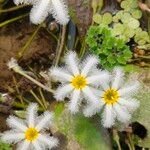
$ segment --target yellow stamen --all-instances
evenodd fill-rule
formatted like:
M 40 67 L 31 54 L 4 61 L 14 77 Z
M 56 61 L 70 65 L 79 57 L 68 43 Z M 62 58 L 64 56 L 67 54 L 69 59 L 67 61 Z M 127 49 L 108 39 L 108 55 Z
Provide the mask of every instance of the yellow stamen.
M 119 94 L 117 90 L 115 89 L 111 89 L 111 88 L 107 90 L 104 92 L 103 98 L 107 105 L 108 104 L 112 104 L 116 103 L 119 99 Z
M 86 77 L 85 77 L 81 75 L 78 75 L 74 77 L 73 78 L 71 82 L 71 84 L 75 89 L 80 90 L 84 88 L 86 88 L 84 87 L 88 84 L 87 83 Z
M 39 132 L 34 128 L 28 128 L 25 133 L 25 136 L 26 140 L 31 141 L 32 141 L 36 140 L 39 135 Z

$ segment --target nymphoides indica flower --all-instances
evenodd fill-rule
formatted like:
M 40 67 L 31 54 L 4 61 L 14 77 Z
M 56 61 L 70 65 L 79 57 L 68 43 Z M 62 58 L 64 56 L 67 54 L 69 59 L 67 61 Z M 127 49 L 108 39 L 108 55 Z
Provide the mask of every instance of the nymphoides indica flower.
M 96 87 L 100 85 L 102 81 L 105 82 L 105 80 L 108 80 L 109 76 L 108 72 L 104 71 L 101 71 L 97 69 L 97 65 L 99 62 L 99 61 L 96 56 L 90 55 L 82 62 L 79 62 L 76 53 L 71 51 L 71 52 L 68 53 L 65 58 L 65 62 L 66 64 L 64 68 L 56 67 L 50 69 L 50 75 L 62 83 L 58 88 L 55 93 L 55 98 L 58 100 L 63 101 L 65 97 L 69 97 L 70 101 L 69 103 L 69 107 L 68 107 L 71 112 L 74 113 L 78 112 L 80 104 L 81 104 L 83 99 L 84 99 L 84 102 L 92 101 L 96 104 L 97 100 L 98 101 L 93 93 L 96 89 Z
M 96 112 L 100 111 L 102 106 L 101 103 L 103 103 L 104 111 L 102 114 L 102 122 L 104 127 L 108 128 L 114 125 L 116 118 L 121 122 L 126 124 L 127 123 L 128 123 L 131 117 L 131 113 L 139 106 L 139 101 L 137 101 L 134 97 L 133 99 L 134 94 L 138 91 L 140 83 L 137 81 L 130 83 L 125 83 L 124 78 L 124 73 L 122 69 L 120 68 L 115 68 L 112 74 L 108 80 L 102 84 L 101 83 L 102 89 L 97 91 L 96 90 L 97 99 L 99 100 L 99 104 L 95 105 L 95 103 L 92 104 L 92 102 L 84 111 L 84 115 L 87 116 L 91 116 L 95 114 Z
M 65 0 L 14 0 L 14 2 L 16 5 L 23 4 L 29 4 L 33 5 L 33 8 L 31 9 L 30 18 L 31 22 L 35 24 L 39 24 L 43 22 L 49 14 L 52 14 L 53 16 L 56 20 L 56 21 L 62 25 L 63 25 L 67 24 L 69 20 L 68 9 L 67 4 L 66 6 Z
M 1 137 L 1 140 L 7 143 L 13 143 L 17 144 L 17 150 L 41 150 L 52 149 L 52 148 L 57 146 L 58 145 L 58 141 L 57 138 L 55 138 L 44 132 L 45 129 L 48 128 L 52 120 L 53 116 L 54 115 L 50 112 L 46 111 L 43 115 L 39 116 L 37 114 L 37 110 L 38 108 L 36 104 L 35 103 L 31 103 L 28 107 L 26 113 L 26 120 L 23 120 L 18 118 L 14 116 L 10 116 L 7 120 L 7 123 L 11 130 L 4 132 Z

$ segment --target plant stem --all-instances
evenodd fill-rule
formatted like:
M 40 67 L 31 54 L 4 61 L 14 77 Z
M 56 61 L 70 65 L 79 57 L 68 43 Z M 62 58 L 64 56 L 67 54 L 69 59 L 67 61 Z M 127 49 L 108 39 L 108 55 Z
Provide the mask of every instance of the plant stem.
M 43 103 L 45 109 L 47 109 L 47 105 L 46 100 L 41 89 L 42 88 L 39 88 L 39 92 Z
M 48 87 L 47 87 L 36 80 L 30 76 L 25 73 L 23 72 L 25 71 L 19 70 L 15 71 L 15 68 L 14 71 L 25 77 L 40 87 L 49 92 L 54 93 L 54 90 L 53 90 Z
M 40 24 L 29 38 L 26 43 L 19 51 L 17 55 L 18 58 L 20 59 L 26 51 L 34 39 L 42 25 L 43 24 Z
M 85 40 L 82 42 L 82 46 L 80 50 L 79 57 L 82 58 L 85 53 L 86 49 L 85 51 L 86 47 L 86 43 Z
M 122 150 L 121 147 L 119 140 L 119 137 L 117 129 L 113 128 L 112 131 L 113 129 L 113 138 L 116 142 L 118 147 L 118 150 Z
M 66 25 L 64 25 L 62 29 L 62 36 L 61 37 L 60 46 L 57 52 L 56 53 L 56 60 L 54 65 L 57 66 L 59 62 L 61 54 L 62 54 L 62 52 L 64 45 L 66 32 Z
M 34 97 L 36 100 L 41 106 L 45 111 L 45 108 L 42 102 L 41 101 L 33 91 L 34 90 L 30 90 L 30 92 Z
M 131 135 L 130 133 L 127 133 L 127 135 L 131 148 L 131 150 L 135 150 L 134 144 L 132 140 Z
M 0 28 L 6 25 L 21 19 L 26 17 L 26 15 L 27 17 L 29 13 L 28 13 L 21 15 L 17 17 L 11 19 L 3 22 L 1 23 L 0 24 Z
M 14 11 L 22 8 L 27 6 L 29 5 L 21 5 L 13 7 L 6 9 L 0 10 L 0 13 L 4 13 Z

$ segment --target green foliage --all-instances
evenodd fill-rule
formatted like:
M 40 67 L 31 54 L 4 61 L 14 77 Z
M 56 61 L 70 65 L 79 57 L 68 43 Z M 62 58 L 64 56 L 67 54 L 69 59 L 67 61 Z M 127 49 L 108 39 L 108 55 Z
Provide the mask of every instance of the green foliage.
M 142 11 L 139 9 L 138 4 L 138 0 L 124 0 L 121 2 L 121 6 L 122 10 L 119 11 L 113 16 L 109 13 L 108 12 L 103 14 L 95 13 L 93 16 L 93 20 L 95 23 L 99 25 L 103 25 L 107 26 L 112 25 L 109 27 L 112 31 L 112 34 L 117 37 L 123 39 L 126 43 L 130 42 L 131 39 L 134 39 L 135 43 L 137 43 L 139 48 L 142 49 L 149 49 L 150 47 L 150 38 L 148 34 L 148 32 L 144 31 L 140 28 L 140 22 L 139 20 L 142 16 Z M 141 29 L 141 31 L 138 30 Z
M 11 146 L 9 144 L 3 143 L 1 140 L 0 143 L 0 150 L 12 150 Z
M 78 142 L 81 143 L 86 150 L 108 150 L 108 147 L 105 142 L 104 144 L 104 139 L 103 139 L 101 134 L 100 131 L 97 130 L 95 126 L 91 123 L 89 119 L 82 116 L 79 116 L 79 114 L 76 118 L 76 125 L 74 133 L 75 133 L 75 136 Z
M 98 56 L 99 56 L 100 60 L 100 63 L 103 67 L 108 69 L 113 67 L 116 66 L 121 65 L 125 65 L 127 62 L 132 56 L 132 54 L 129 48 L 122 39 L 117 38 L 114 36 L 113 36 L 111 31 L 108 27 L 104 26 L 91 26 L 88 32 L 87 36 L 86 41 L 89 46 L 91 51 Z
M 109 146 L 110 145 L 107 145 L 103 137 L 101 129 L 97 129 L 92 121 L 89 119 L 80 114 L 76 115 L 71 115 L 66 108 L 67 107 L 63 104 L 65 103 L 58 103 L 55 108 L 55 128 L 57 129 L 62 133 L 68 138 L 68 143 L 71 141 L 75 141 L 80 145 L 81 149 L 90 150 L 106 150 L 110 149 Z
M 142 84 L 142 87 L 140 91 L 136 97 L 140 102 L 140 108 L 138 109 L 138 113 L 134 114 L 136 115 L 134 116 L 132 121 L 137 121 L 143 125 L 145 126 L 145 127 L 148 131 L 148 137 L 143 140 L 140 139 L 136 140 L 136 145 L 138 145 L 145 148 L 150 148 L 150 118 L 149 120 L 150 112 L 150 91 L 148 81 L 150 80 L 147 78 L 148 79 L 144 79 L 147 84 L 147 85 Z M 148 73 L 150 70 L 147 70 Z M 143 71 L 142 74 L 144 74 Z M 141 74 L 141 69 L 140 72 Z

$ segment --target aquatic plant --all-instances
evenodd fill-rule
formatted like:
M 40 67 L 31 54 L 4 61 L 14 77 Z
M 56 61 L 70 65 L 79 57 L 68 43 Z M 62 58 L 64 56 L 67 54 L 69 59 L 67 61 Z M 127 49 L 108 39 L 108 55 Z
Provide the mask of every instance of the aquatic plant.
M 132 54 L 129 47 L 125 43 L 122 39 L 119 39 L 112 35 L 112 33 L 110 29 L 106 26 L 91 26 L 88 31 L 86 41 L 92 53 L 93 53 L 99 57 L 99 61 L 101 65 L 105 68 L 111 68 L 115 66 L 121 65 L 125 65 L 129 60 L 132 56 Z
M 84 110 L 84 115 L 87 116 L 91 116 L 95 114 L 97 112 L 101 111 L 102 107 L 104 107 L 104 111 L 102 115 L 102 123 L 104 127 L 109 128 L 113 126 L 111 125 L 114 125 L 116 118 L 121 122 L 124 123 L 128 123 L 131 118 L 131 115 L 130 115 L 133 111 L 139 107 L 139 103 L 133 96 L 137 91 L 138 93 L 139 86 L 139 82 L 125 83 L 124 78 L 124 72 L 119 68 L 115 68 L 112 74 L 109 79 L 101 84 L 102 89 L 98 91 L 94 94 L 98 96 L 97 98 L 98 100 L 95 106 L 95 103 L 90 103 L 88 107 Z M 123 83 L 125 84 L 123 87 Z M 103 103 L 103 105 L 100 104 Z
M 8 120 L 7 118 L 7 123 L 11 130 L 7 131 L 5 131 L 2 135 L 1 140 L 8 143 L 18 143 L 17 145 L 17 149 L 20 150 L 34 149 L 39 150 L 48 148 L 50 149 L 57 146 L 58 142 L 58 141 L 56 138 L 49 136 L 49 134 L 44 133 L 44 130 L 49 127 L 49 126 L 51 123 L 53 115 L 51 112 L 46 111 L 43 115 L 39 116 L 37 115 L 37 111 L 38 109 L 37 104 L 33 103 L 31 103 L 28 107 L 26 113 L 26 120 L 22 120 L 18 118 L 13 116 L 9 116 Z
M 115 15 L 111 15 L 113 14 L 107 12 L 103 14 L 95 13 L 93 16 L 93 20 L 96 24 L 108 26 L 112 30 L 112 34 L 118 38 L 120 38 L 124 40 L 127 43 L 131 41 L 131 39 L 134 39 L 135 43 L 137 43 L 139 48 L 148 49 L 150 42 L 150 38 L 147 32 L 141 29 L 139 19 L 141 19 L 142 15 L 142 11 L 139 9 L 138 2 L 137 0 L 124 0 L 121 2 L 121 6 L 122 10 L 118 11 Z M 112 25 L 110 26 L 108 25 Z
M 54 18 L 55 18 L 57 22 L 63 25 L 67 24 L 69 20 L 68 9 L 66 4 L 64 0 L 14 0 L 14 2 L 16 5 L 21 4 L 29 4 L 33 5 L 33 9 L 32 7 L 30 14 L 30 18 L 31 22 L 35 24 L 39 24 L 43 22 L 49 14 L 52 14 Z
M 109 75 L 106 71 L 101 71 L 97 69 L 97 64 L 99 63 L 99 59 L 98 61 L 97 57 L 91 55 L 86 58 L 83 62 L 79 62 L 75 52 L 70 52 L 66 55 L 65 60 L 66 66 L 63 68 L 55 67 L 50 70 L 50 74 L 55 80 L 56 78 L 58 82 L 59 80 L 62 84 L 56 91 L 54 95 L 55 95 L 56 100 L 61 101 L 63 101 L 65 97 L 69 97 L 70 100 L 68 108 L 73 113 L 75 113 L 79 111 L 79 105 L 80 105 L 83 98 L 88 102 L 88 100 L 91 100 L 91 98 L 96 101 L 95 95 L 93 94 L 93 90 L 97 88 L 95 87 L 101 84 L 101 83 L 108 79 Z

